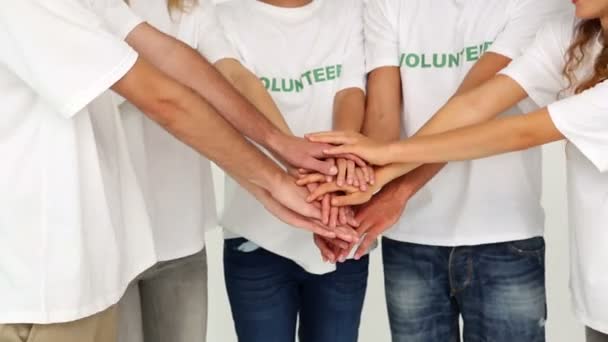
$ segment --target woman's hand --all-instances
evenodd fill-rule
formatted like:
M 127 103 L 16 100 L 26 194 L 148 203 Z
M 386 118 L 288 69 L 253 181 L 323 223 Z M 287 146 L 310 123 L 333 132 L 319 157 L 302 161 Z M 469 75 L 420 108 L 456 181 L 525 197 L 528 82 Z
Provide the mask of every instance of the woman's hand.
M 307 139 L 312 142 L 322 143 L 336 145 L 342 145 L 324 150 L 324 153 L 330 156 L 349 154 L 355 155 L 363 159 L 369 163 L 375 165 L 383 166 L 392 162 L 390 152 L 392 148 L 390 143 L 381 143 L 371 139 L 359 133 L 351 132 L 323 132 L 305 135 Z

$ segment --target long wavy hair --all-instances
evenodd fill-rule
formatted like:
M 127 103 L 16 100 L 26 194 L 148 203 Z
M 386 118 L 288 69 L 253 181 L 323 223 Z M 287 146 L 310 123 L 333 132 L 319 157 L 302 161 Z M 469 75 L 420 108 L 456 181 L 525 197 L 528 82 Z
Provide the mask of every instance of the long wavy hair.
M 580 93 L 590 88 L 603 81 L 608 79 L 608 40 L 603 32 L 600 19 L 590 19 L 579 22 L 576 27 L 573 41 L 567 51 L 566 58 L 566 63 L 563 72 L 569 83 L 569 89 L 573 89 L 576 94 Z M 593 56 L 588 56 L 590 48 L 598 37 L 603 43 L 603 48 L 594 61 L 593 73 L 582 80 L 578 80 L 575 74 L 576 71 L 587 58 L 593 58 Z

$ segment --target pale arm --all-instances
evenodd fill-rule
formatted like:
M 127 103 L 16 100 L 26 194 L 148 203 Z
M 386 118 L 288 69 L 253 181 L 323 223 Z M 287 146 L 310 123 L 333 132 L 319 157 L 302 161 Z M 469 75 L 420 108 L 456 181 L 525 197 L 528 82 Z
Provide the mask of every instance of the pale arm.
M 128 36 L 126 40 L 140 55 L 161 71 L 175 80 L 192 89 L 216 109 L 219 114 L 223 117 L 239 131 L 256 142 L 281 156 L 290 163 L 297 166 L 312 169 L 327 174 L 334 174 L 338 171 L 329 163 L 321 161 L 323 145 L 310 143 L 292 136 L 286 135 L 255 107 L 236 91 L 218 70 L 196 51 L 185 44 L 167 35 L 144 23 L 136 27 Z

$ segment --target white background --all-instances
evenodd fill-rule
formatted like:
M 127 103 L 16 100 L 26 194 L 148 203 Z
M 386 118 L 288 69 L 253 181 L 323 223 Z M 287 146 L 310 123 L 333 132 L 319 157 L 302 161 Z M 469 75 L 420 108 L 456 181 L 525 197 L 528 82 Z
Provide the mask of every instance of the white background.
M 544 159 L 544 180 L 543 203 L 546 212 L 547 272 L 547 284 L 549 316 L 547 326 L 547 342 L 584 342 L 582 326 L 575 320 L 571 310 L 568 282 L 569 259 L 567 213 L 565 186 L 565 168 L 562 144 L 554 144 L 545 148 Z M 224 286 L 222 259 L 222 232 L 218 229 L 207 234 L 209 274 L 209 319 L 208 342 L 236 342 L 229 306 Z M 390 335 L 384 297 L 382 264 L 380 250 L 373 252 L 370 268 L 369 285 L 361 324 L 360 342 L 390 342 Z M 215 169 L 216 191 L 219 207 L 223 203 L 222 174 Z

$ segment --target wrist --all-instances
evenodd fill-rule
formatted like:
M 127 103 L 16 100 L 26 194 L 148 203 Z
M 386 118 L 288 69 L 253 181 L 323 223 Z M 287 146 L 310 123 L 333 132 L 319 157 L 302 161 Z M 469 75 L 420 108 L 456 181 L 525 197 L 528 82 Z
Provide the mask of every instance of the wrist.
M 267 132 L 264 136 L 264 146 L 271 151 L 281 156 L 282 156 L 281 151 L 282 147 L 286 146 L 286 139 L 289 137 L 278 129 L 274 128 Z

